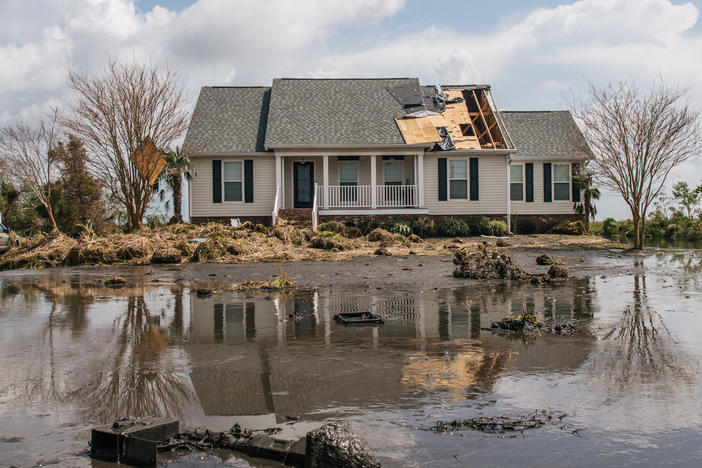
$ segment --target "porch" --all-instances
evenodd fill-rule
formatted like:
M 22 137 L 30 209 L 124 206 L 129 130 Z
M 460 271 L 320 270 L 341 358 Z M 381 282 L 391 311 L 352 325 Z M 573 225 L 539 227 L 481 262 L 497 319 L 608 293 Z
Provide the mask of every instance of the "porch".
M 287 155 L 276 155 L 276 193 L 273 220 L 274 224 L 280 210 L 311 210 L 314 228 L 317 215 L 367 215 L 422 214 L 428 212 L 424 208 L 423 152 L 415 152 L 407 154 L 363 154 L 359 155 L 339 154 L 305 155 L 301 154 Z

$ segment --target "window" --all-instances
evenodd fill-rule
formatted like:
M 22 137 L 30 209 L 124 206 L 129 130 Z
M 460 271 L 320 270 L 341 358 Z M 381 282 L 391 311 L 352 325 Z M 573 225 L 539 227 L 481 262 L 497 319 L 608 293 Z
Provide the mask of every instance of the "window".
M 524 166 L 520 164 L 510 165 L 510 201 L 524 201 Z
M 241 202 L 242 200 L 243 187 L 242 178 L 242 161 L 236 162 L 224 162 L 223 167 L 224 201 L 229 202 Z
M 385 185 L 402 185 L 403 175 L 403 161 L 389 161 L 384 163 L 384 179 Z
M 358 163 L 354 161 L 348 161 L 346 162 L 339 162 L 339 179 L 341 187 L 341 201 L 357 201 L 358 191 L 357 187 L 358 183 Z
M 358 186 L 358 167 L 357 162 L 339 162 L 339 177 L 341 186 Z
M 467 160 L 463 159 L 459 160 L 450 160 L 449 175 L 450 199 L 467 199 L 468 189 L 468 169 Z
M 554 164 L 553 167 L 554 200 L 559 201 L 570 201 L 570 164 Z

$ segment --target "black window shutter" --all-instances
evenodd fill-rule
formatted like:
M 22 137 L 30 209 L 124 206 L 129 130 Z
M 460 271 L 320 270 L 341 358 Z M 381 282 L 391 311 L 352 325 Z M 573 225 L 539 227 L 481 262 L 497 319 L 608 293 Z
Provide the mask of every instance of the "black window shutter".
M 447 162 L 446 158 L 438 158 L 438 178 L 439 186 L 438 201 L 447 201 Z
M 573 179 L 572 186 L 572 198 L 573 202 L 580 202 L 580 186 Z M 572 173 L 573 177 L 577 176 L 579 173 L 579 164 L 577 163 L 572 163 Z
M 475 201 L 479 200 L 479 162 L 478 158 L 469 158 L 470 168 L 470 200 Z
M 244 160 L 244 203 L 254 203 L 254 189 L 253 160 Z
M 525 187 L 526 191 L 525 202 L 534 202 L 534 183 L 533 163 L 525 163 Z
M 550 163 L 543 163 L 544 195 L 544 202 L 552 202 L 552 168 L 551 170 L 552 164 Z
M 222 160 L 212 160 L 212 173 L 213 195 L 213 203 L 222 203 Z

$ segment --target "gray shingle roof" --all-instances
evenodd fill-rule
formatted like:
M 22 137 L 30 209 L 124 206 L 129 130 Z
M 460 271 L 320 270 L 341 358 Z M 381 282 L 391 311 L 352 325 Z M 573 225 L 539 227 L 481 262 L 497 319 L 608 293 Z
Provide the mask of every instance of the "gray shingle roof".
M 338 144 L 358 145 L 379 144 L 404 144 L 404 140 L 393 118 L 404 114 L 403 107 L 386 89 L 402 85 L 420 86 L 417 78 L 399 78 L 397 79 L 274 79 L 270 105 L 269 124 L 265 142 L 266 147 L 281 145 Z
M 250 152 L 265 151 L 263 144 L 266 130 L 271 87 L 202 87 L 189 129 L 184 142 L 184 149 L 191 153 Z
M 582 159 L 590 156 L 582 150 L 587 147 L 583 136 L 569 111 L 502 111 L 500 113 L 517 149 L 514 159 L 540 160 L 545 159 Z

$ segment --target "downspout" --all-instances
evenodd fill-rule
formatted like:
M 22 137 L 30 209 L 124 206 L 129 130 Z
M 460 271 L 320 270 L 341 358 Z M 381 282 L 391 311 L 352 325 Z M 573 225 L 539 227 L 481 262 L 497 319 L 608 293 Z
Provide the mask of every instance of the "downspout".
M 511 214 L 510 177 L 511 176 L 510 171 L 510 167 L 512 159 L 512 154 L 506 155 L 507 169 L 506 197 L 507 229 L 508 235 L 511 234 Z

